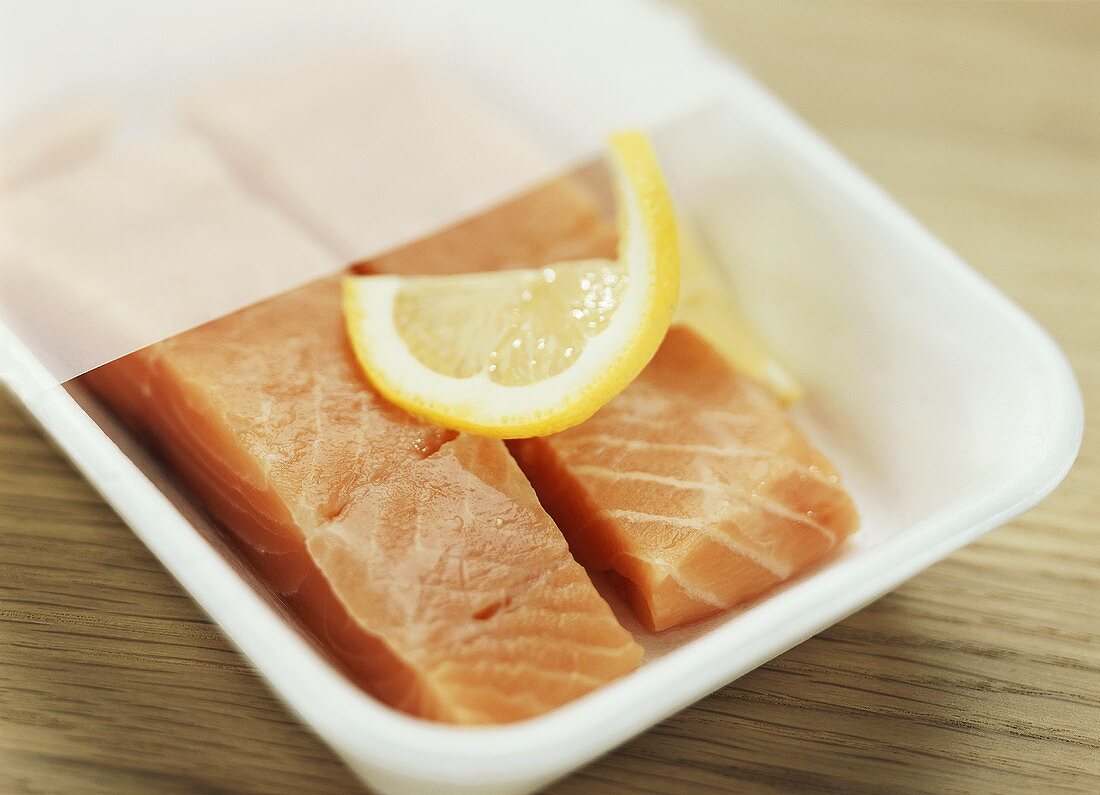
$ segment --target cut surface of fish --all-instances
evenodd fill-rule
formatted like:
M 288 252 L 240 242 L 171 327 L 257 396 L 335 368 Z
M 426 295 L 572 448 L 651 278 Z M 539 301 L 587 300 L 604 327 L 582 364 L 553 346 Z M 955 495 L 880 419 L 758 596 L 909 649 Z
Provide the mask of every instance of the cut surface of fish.
M 792 577 L 833 550 L 858 528 L 858 516 L 833 467 L 794 425 L 770 392 L 732 369 L 714 349 L 689 329 L 674 326 L 646 370 L 622 393 L 583 424 L 548 437 L 511 441 L 509 446 L 583 564 L 620 574 L 638 617 L 651 629 L 662 630 L 693 622 L 756 597 Z

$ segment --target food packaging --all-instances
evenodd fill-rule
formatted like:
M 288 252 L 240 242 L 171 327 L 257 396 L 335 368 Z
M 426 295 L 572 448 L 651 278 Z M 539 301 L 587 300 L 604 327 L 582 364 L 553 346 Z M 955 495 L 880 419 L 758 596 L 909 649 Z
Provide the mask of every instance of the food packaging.
M 1059 483 L 1075 457 L 1082 434 L 1082 401 L 1066 359 L 1042 329 L 940 243 L 806 127 L 740 67 L 719 57 L 681 15 L 651 3 L 612 0 L 583 4 L 476 3 L 472 4 L 330 2 L 291 4 L 199 2 L 166 14 L 160 6 L 114 1 L 92 4 L 30 3 L 8 8 L 0 32 L 0 130 L 8 144 L 0 161 L 0 196 L 82 162 L 105 146 L 125 156 L 145 146 L 170 172 L 176 163 L 204 197 L 206 153 L 189 162 L 194 124 L 185 111 L 194 86 L 220 87 L 220 76 L 255 64 L 352 51 L 429 65 L 437 77 L 475 95 L 490 117 L 426 101 L 412 84 L 379 81 L 371 100 L 392 121 L 362 146 L 385 162 L 361 196 L 378 224 L 317 254 L 264 248 L 265 231 L 284 222 L 268 205 L 247 217 L 257 243 L 224 260 L 219 240 L 240 238 L 240 226 L 224 230 L 216 199 L 179 227 L 173 205 L 154 215 L 95 217 L 97 176 L 74 206 L 71 193 L 0 211 L 4 224 L 40 223 L 37 243 L 0 235 L 0 378 L 48 434 L 269 682 L 274 691 L 368 784 L 383 792 L 528 792 L 558 778 L 865 605 L 937 560 L 1037 503 Z M 862 530 L 830 559 L 746 608 L 660 635 L 637 634 L 648 654 L 639 670 L 549 714 L 516 724 L 474 728 L 437 725 L 394 711 L 359 690 L 330 664 L 157 463 L 71 378 L 130 351 L 436 230 L 597 157 L 605 134 L 624 125 L 650 130 L 682 215 L 725 275 L 739 310 L 806 389 L 794 417 L 841 471 L 862 515 Z M 51 264 L 121 220 L 154 219 L 70 273 Z M 402 125 L 432 134 L 385 136 Z

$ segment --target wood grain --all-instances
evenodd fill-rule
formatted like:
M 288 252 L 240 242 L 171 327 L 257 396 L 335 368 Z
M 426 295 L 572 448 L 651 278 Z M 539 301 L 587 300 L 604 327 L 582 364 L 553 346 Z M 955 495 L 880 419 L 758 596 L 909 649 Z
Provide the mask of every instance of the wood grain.
M 1090 415 L 1082 457 L 1061 488 L 1037 509 L 939 564 L 882 600 L 696 705 L 551 789 L 556 792 L 1100 792 L 1100 427 Z M 1091 410 L 1100 398 L 1100 7 L 1087 3 L 815 3 L 694 1 L 690 6 L 714 37 L 937 234 L 1042 322 L 1069 353 Z M 358 786 L 341 764 L 293 719 L 102 501 L 7 401 L 0 400 L 0 792 L 350 792 Z

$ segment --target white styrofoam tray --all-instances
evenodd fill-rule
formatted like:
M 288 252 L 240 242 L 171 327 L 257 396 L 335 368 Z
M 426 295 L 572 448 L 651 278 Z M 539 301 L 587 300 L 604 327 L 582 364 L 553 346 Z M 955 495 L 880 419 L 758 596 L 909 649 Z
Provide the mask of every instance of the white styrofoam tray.
M 647 641 L 648 661 L 634 674 L 550 714 L 518 724 L 489 728 L 456 728 L 420 721 L 391 710 L 356 689 L 315 650 L 131 441 L 76 390 L 50 386 L 50 377 L 0 317 L 0 376 L 126 522 L 249 658 L 288 705 L 368 783 L 385 792 L 527 792 L 567 773 L 870 602 L 942 557 L 1034 505 L 1054 488 L 1072 465 L 1082 434 L 1082 400 L 1064 356 L 1036 324 L 947 250 L 742 73 L 730 66 L 719 104 L 692 122 L 667 129 L 658 140 L 673 186 L 708 246 L 730 272 L 748 317 L 806 385 L 808 398 L 795 412 L 802 425 L 837 463 L 863 515 L 863 530 L 828 563 L 747 609 Z

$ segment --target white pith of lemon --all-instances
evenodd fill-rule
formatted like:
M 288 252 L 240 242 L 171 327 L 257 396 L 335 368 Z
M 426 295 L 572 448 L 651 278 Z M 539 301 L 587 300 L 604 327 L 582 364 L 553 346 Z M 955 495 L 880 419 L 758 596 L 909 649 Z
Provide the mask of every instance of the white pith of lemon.
M 617 195 L 620 242 L 617 261 L 591 260 L 553 264 L 541 269 L 504 271 L 453 276 L 347 276 L 343 285 L 344 314 L 355 353 L 370 380 L 388 400 L 437 424 L 479 434 L 509 438 L 546 435 L 582 422 L 629 384 L 652 358 L 669 327 L 679 292 L 679 247 L 674 210 L 656 157 L 644 133 L 630 131 L 609 138 L 609 158 Z

